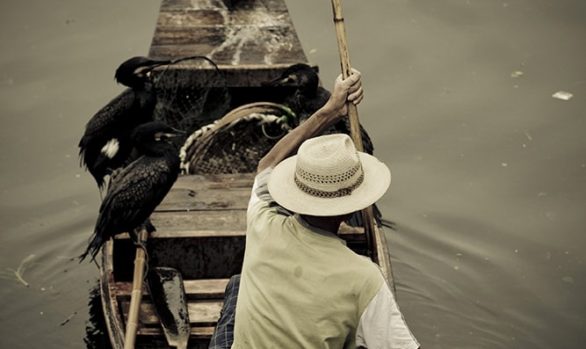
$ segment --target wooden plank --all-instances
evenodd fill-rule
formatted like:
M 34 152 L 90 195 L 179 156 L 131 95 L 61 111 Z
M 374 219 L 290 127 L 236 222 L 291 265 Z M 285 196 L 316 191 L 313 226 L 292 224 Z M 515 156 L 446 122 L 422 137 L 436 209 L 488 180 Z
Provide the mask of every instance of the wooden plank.
M 219 318 L 223 302 L 219 300 L 198 300 L 194 301 L 189 301 L 187 305 L 190 323 L 200 327 L 209 326 L 214 326 Z M 156 325 L 160 323 L 158 316 L 156 314 L 153 304 L 149 301 L 145 301 L 141 303 L 139 320 L 142 325 Z M 127 319 L 130 302 L 128 301 L 122 301 L 120 305 L 124 318 Z
M 246 234 L 244 230 L 233 230 L 229 231 L 225 230 L 168 230 L 166 231 L 156 231 L 150 234 L 149 239 L 186 239 L 184 238 L 195 239 L 218 238 L 225 237 L 244 237 Z M 129 233 L 123 233 L 115 236 L 114 238 L 117 240 L 126 240 L 130 239 Z
M 157 23 L 157 28 L 166 28 L 173 27 L 182 28 L 197 27 L 216 26 L 220 26 L 224 24 L 225 18 L 222 12 L 216 9 L 194 9 L 189 8 L 185 9 L 170 9 L 166 11 L 161 11 L 158 18 Z
M 179 9 L 175 8 L 160 12 L 157 22 L 158 29 L 179 28 L 192 28 L 197 27 L 203 29 L 210 27 L 222 29 L 228 24 L 232 28 L 240 26 L 252 25 L 249 19 L 254 16 L 258 16 L 258 12 L 254 9 L 240 9 L 237 11 L 233 11 L 229 14 L 224 10 L 216 8 L 195 8 Z M 281 8 L 269 12 L 272 17 L 282 17 L 288 15 L 287 9 Z M 260 23 L 260 26 L 265 25 L 290 27 L 290 22 L 286 21 L 273 21 L 268 23 Z M 227 16 L 229 16 L 229 23 L 226 22 Z
M 249 173 L 242 174 L 227 174 L 205 175 L 185 175 L 179 177 L 173 187 L 174 190 L 176 188 L 189 189 L 196 191 L 204 189 L 220 189 L 243 188 L 247 188 L 250 190 L 254 181 L 255 174 Z
M 230 279 L 198 279 L 196 280 L 184 280 L 184 287 L 187 298 L 191 300 L 196 299 L 223 299 L 225 289 Z M 117 282 L 113 284 L 113 290 L 118 298 L 128 300 L 130 296 L 132 288 L 132 284 L 129 282 Z M 143 288 L 143 294 L 145 297 L 149 294 L 147 288 Z
M 151 220 L 158 231 L 175 230 L 191 230 L 195 229 L 202 230 L 240 230 L 244 231 L 246 228 L 246 214 L 245 210 L 224 210 L 220 211 L 201 211 L 179 212 L 156 212 L 151 216 Z
M 156 212 L 174 211 L 207 210 L 245 210 L 248 204 L 253 178 L 252 174 L 241 174 L 237 175 L 181 176 L 177 181 L 169 193 L 157 208 Z
M 230 11 L 240 11 L 257 9 L 261 7 L 267 11 L 273 12 L 287 10 L 287 8 L 284 2 L 280 0 L 231 0 L 233 7 Z M 164 12 L 176 10 L 186 10 L 209 9 L 219 9 L 228 10 L 224 7 L 212 6 L 219 4 L 208 2 L 210 1 L 178 0 L 163 0 L 161 5 L 160 12 Z
M 153 38 L 151 46 L 194 45 L 209 45 L 210 49 L 207 53 L 218 64 L 226 64 L 234 61 L 231 59 L 226 61 L 218 60 L 220 56 L 216 56 L 220 51 L 224 50 L 234 52 L 240 46 L 246 43 L 252 43 L 246 35 L 260 35 L 259 40 L 265 39 L 279 39 L 290 35 L 291 28 L 279 25 L 254 26 L 254 29 L 247 25 L 232 25 L 231 32 L 227 32 L 225 28 L 214 26 L 185 26 L 177 27 L 171 26 L 159 27 L 157 36 Z M 247 55 L 253 52 L 262 52 L 264 56 L 277 50 L 286 49 L 296 59 L 303 61 L 303 52 L 300 47 L 294 48 L 285 41 L 279 45 L 275 46 L 270 46 L 266 43 L 263 45 L 252 45 L 249 47 L 250 51 Z M 241 35 L 243 38 L 230 38 L 229 35 Z M 264 58 L 256 63 L 268 63 Z M 165 16 L 165 20 L 173 20 L 172 17 Z M 239 59 L 245 59 L 245 57 L 239 57 Z
M 208 326 L 204 327 L 196 326 L 191 326 L 191 339 L 209 339 L 213 335 L 215 328 L 214 326 Z M 160 336 L 164 334 L 160 327 L 140 327 L 136 335 L 151 336 Z
M 219 66 L 230 66 L 238 69 L 227 74 L 224 84 L 229 87 L 244 87 L 260 86 L 261 82 L 270 80 L 282 73 L 286 66 L 296 63 L 307 63 L 307 59 L 297 36 L 286 6 L 283 0 L 255 0 L 239 1 L 229 9 L 221 2 L 212 2 L 200 0 L 182 1 L 163 1 L 149 53 L 150 58 L 169 59 L 195 55 L 206 56 L 215 61 Z M 193 67 L 178 71 L 177 79 L 168 79 L 181 86 L 186 82 L 183 75 L 189 76 L 196 81 L 206 81 L 207 71 Z M 258 67 L 240 71 L 241 66 L 253 66 Z
M 184 188 L 177 188 L 170 191 L 160 205 L 155 209 L 159 212 L 166 211 L 181 211 L 202 210 L 206 211 L 213 210 L 246 210 L 250 197 L 250 189 L 239 189 L 223 190 L 219 189 L 196 191 Z
M 158 35 L 152 40 L 152 46 L 164 46 L 187 45 L 199 45 L 198 49 L 202 49 L 209 48 L 208 53 L 213 51 L 213 49 L 222 43 L 226 38 L 224 29 L 216 27 L 182 27 L 178 28 L 174 27 L 164 27 L 158 29 Z

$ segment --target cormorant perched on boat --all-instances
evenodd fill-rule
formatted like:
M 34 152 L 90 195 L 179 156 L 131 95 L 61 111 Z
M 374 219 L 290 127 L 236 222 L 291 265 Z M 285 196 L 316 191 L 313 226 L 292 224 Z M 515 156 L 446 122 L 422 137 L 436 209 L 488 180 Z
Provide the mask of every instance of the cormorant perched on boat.
M 143 225 L 147 226 L 147 229 L 154 230 L 148 219 L 154 210 L 158 206 L 170 189 L 177 178 L 179 173 L 179 162 L 178 151 L 171 138 L 178 136 L 181 132 L 157 121 L 138 126 L 131 135 L 133 143 L 139 152 L 143 155 L 122 169 L 112 180 L 107 193 L 100 207 L 99 214 L 91 241 L 87 249 L 80 257 L 80 261 L 89 255 L 94 259 L 103 243 L 113 236 L 123 232 L 128 232 L 135 235 L 135 229 Z M 136 241 L 136 236 L 132 237 Z
M 115 169 L 124 165 L 133 147 L 130 141 L 130 134 L 136 126 L 153 120 L 153 112 L 156 102 L 156 97 L 149 77 L 152 70 L 161 65 L 172 63 L 171 61 L 160 61 L 149 59 L 145 57 L 133 57 L 122 63 L 117 69 L 115 75 L 117 82 L 129 87 L 96 113 L 89 121 L 86 126 L 85 132 L 79 143 L 81 161 L 95 179 L 100 190 L 103 186 L 105 176 Z
M 291 108 L 296 115 L 300 124 L 326 103 L 330 97 L 331 93 L 320 85 L 319 77 L 316 70 L 307 64 L 299 63 L 289 67 L 276 79 L 267 83 L 268 86 L 283 87 L 291 90 L 282 103 Z M 348 118 L 344 118 L 325 132 L 326 134 L 336 132 L 350 134 L 350 124 Z M 366 130 L 360 125 L 364 151 L 372 155 L 374 150 L 372 142 Z
M 287 93 L 282 103 L 292 109 L 300 121 L 305 120 L 326 103 L 330 96 L 330 92 L 319 85 L 319 78 L 316 70 L 307 64 L 299 63 L 289 67 L 276 79 L 267 83 L 265 85 L 285 88 Z

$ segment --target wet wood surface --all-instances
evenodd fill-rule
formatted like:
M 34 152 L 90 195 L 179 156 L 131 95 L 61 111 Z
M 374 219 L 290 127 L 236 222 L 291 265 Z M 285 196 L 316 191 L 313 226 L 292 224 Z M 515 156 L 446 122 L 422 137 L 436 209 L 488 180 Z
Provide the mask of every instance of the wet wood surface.
M 229 279 L 200 279 L 196 280 L 184 280 L 184 286 L 186 295 L 188 299 L 223 299 L 225 289 Z M 124 298 L 130 297 L 130 294 L 132 285 L 127 282 L 114 282 L 113 288 L 118 296 Z M 144 296 L 148 295 L 148 291 L 144 287 L 143 292 Z
M 163 0 L 149 53 L 150 58 L 169 59 L 197 55 L 206 56 L 211 59 L 223 70 L 230 69 L 231 73 L 226 75 L 226 85 L 233 87 L 244 86 L 248 87 L 259 86 L 262 81 L 266 81 L 279 75 L 287 66 L 297 63 L 307 63 L 307 59 L 297 36 L 286 6 L 283 0 L 208 1 Z M 178 67 L 179 81 L 185 82 L 201 80 L 201 74 L 214 69 L 209 65 L 203 67 L 199 61 L 189 61 Z

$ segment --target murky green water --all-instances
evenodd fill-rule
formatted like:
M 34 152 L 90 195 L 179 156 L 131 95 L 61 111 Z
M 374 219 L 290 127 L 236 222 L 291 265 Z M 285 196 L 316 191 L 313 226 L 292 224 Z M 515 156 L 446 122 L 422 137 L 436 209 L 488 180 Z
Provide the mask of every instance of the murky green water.
M 521 0 L 499 1 L 475 0 L 379 0 L 375 1 L 345 1 L 346 19 L 353 65 L 363 72 L 367 96 L 359 111 L 375 143 L 377 155 L 391 166 L 394 184 L 380 205 L 385 215 L 397 223 L 398 230 L 389 232 L 400 304 L 408 322 L 424 348 L 582 348 L 586 342 L 586 274 L 584 265 L 586 188 L 586 46 L 586 3 L 578 0 Z M 113 69 L 128 56 L 147 54 L 158 11 L 158 0 L 21 2 L 10 0 L 0 3 L 0 116 L 1 219 L 0 250 L 0 348 L 84 348 L 89 296 L 98 274 L 94 265 L 69 260 L 81 252 L 95 221 L 100 198 L 91 177 L 78 168 L 77 143 L 87 119 L 122 89 L 113 82 Z M 325 86 L 330 86 L 339 69 L 329 1 L 287 1 L 300 38 L 311 62 L 320 65 Z M 5 268 L 16 268 L 27 258 L 23 277 L 31 286 L 27 288 Z M 560 89 L 574 94 L 568 102 L 550 97 Z

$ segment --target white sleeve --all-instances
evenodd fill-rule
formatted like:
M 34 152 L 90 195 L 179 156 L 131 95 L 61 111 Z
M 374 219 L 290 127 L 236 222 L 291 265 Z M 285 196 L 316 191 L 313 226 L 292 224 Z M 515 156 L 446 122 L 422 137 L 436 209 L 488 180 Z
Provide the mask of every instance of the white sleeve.
M 414 349 L 419 348 L 419 344 L 408 328 L 406 323 L 392 293 L 386 283 L 383 283 L 380 289 L 370 302 L 361 316 L 356 335 L 356 347 L 362 346 L 370 349 Z

